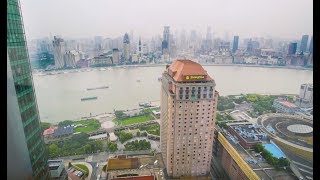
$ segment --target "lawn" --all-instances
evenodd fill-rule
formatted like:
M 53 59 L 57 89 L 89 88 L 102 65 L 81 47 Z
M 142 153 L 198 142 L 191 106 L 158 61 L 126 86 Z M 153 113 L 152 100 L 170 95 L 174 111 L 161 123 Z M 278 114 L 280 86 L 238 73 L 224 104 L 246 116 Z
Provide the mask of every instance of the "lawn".
M 158 111 L 160 110 L 160 107 L 152 107 L 154 108 L 149 108 L 142 110 L 146 113 L 151 113 L 153 110 Z
M 137 117 L 133 117 L 120 120 L 118 119 L 113 120 L 113 122 L 114 122 L 119 125 L 122 126 L 123 126 L 136 123 L 144 122 L 155 119 L 151 116 L 135 116 Z
M 89 174 L 89 170 L 88 167 L 82 164 L 75 164 L 73 165 L 83 170 L 87 173 L 87 176 Z
M 148 125 L 140 126 L 137 128 L 141 131 L 145 130 L 150 134 L 151 134 L 155 135 L 160 136 L 160 125 L 158 124 L 151 124 L 153 125 Z
M 81 127 L 77 127 L 75 130 L 75 132 L 81 132 L 86 133 L 98 130 L 101 126 L 100 122 L 98 120 L 94 119 L 87 119 L 89 120 L 84 120 L 76 121 L 73 123 L 74 125 L 78 124 L 82 124 L 86 126 Z

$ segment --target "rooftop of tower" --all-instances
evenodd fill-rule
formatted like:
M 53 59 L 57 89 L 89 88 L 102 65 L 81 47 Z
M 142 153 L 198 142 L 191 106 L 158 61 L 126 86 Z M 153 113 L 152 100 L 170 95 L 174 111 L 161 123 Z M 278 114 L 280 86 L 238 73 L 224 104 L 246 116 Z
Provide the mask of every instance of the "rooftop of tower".
M 185 82 L 204 81 L 209 81 L 213 80 L 199 63 L 197 63 L 191 60 L 176 60 L 167 68 L 169 75 L 177 82 Z

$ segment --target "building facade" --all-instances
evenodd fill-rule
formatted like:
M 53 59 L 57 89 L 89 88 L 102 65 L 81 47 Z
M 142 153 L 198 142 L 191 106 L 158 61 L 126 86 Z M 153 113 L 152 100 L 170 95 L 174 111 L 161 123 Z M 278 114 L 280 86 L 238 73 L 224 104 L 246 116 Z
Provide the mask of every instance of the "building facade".
M 313 105 L 313 84 L 302 84 L 300 87 L 299 97 L 297 98 L 296 103 L 298 106 L 303 107 L 312 107 Z
M 297 43 L 293 42 L 294 43 L 290 43 L 289 46 L 288 51 L 288 55 L 295 55 L 296 53 L 297 47 Z
M 309 50 L 310 53 L 313 53 L 313 36 L 312 36 L 310 41 Z
M 49 160 L 48 163 L 50 171 L 51 179 L 58 180 L 67 180 L 68 178 L 68 177 L 67 173 L 65 169 L 64 162 L 63 160 Z
M 273 106 L 276 110 L 278 112 L 284 113 L 293 114 L 298 111 L 299 111 L 299 108 L 294 104 L 284 100 L 278 99 L 276 99 L 275 101 L 274 99 Z
M 55 62 L 55 67 L 57 68 L 61 68 L 65 66 L 64 53 L 65 55 L 65 43 L 63 39 L 61 38 L 57 38 L 59 37 L 54 36 L 53 45 L 53 51 Z
M 40 121 L 36 98 L 34 90 L 33 81 L 27 47 L 19 1 L 15 0 L 7 0 L 7 179 L 48 179 L 50 175 L 47 163 L 47 153 L 42 134 L 40 125 Z
M 234 36 L 233 45 L 233 47 L 232 52 L 235 53 L 238 48 L 239 40 L 239 36 Z
M 65 60 L 65 66 L 68 67 L 75 67 L 77 63 L 80 59 L 80 53 L 78 51 L 72 50 L 70 51 L 66 51 L 64 56 Z
M 113 64 L 119 64 L 120 55 L 119 54 L 119 50 L 116 48 L 115 47 L 112 51 L 112 60 Z
M 129 62 L 130 60 L 130 51 L 131 53 L 130 48 L 130 40 L 128 35 L 127 32 L 124 36 L 123 41 L 123 57 L 125 62 Z
M 301 41 L 300 48 L 300 52 L 306 52 L 307 49 L 308 39 L 309 36 L 307 35 L 303 35 Z
M 208 175 L 210 168 L 210 164 L 212 152 L 213 130 L 215 126 L 216 112 L 218 93 L 215 89 L 215 82 L 206 72 L 201 65 L 190 60 L 177 60 L 167 68 L 162 76 L 161 99 L 161 106 L 160 145 L 167 173 L 170 177 L 195 176 Z

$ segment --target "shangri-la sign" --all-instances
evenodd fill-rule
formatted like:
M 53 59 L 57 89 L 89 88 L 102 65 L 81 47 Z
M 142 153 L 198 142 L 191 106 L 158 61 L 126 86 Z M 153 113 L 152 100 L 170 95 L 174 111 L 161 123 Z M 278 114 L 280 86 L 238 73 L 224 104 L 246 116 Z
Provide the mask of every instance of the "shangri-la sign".
M 185 76 L 185 79 L 188 80 L 201 80 L 205 79 L 205 76 L 203 75 L 189 75 Z

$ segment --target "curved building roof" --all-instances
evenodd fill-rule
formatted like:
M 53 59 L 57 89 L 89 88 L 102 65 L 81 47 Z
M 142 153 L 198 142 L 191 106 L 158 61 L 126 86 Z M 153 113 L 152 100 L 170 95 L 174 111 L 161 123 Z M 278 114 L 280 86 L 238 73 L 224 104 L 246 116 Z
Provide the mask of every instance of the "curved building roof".
M 200 64 L 190 60 L 175 60 L 168 68 L 168 72 L 171 77 L 177 82 L 186 82 L 205 81 L 211 81 L 213 80 L 204 69 Z

